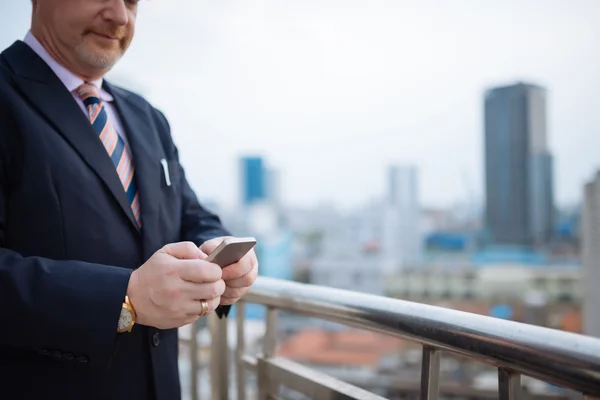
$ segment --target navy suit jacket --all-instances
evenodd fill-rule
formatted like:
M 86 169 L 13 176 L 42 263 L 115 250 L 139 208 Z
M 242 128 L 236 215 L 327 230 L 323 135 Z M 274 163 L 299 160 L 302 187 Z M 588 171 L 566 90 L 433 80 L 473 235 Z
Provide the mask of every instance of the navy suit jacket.
M 131 333 L 117 334 L 116 327 L 131 272 L 165 244 L 182 241 L 192 241 L 199 245 L 208 239 L 229 234 L 223 227 L 218 217 L 202 207 L 187 181 L 165 116 L 139 96 L 105 82 L 105 89 L 113 95 L 115 105 L 126 131 L 135 166 L 135 177 L 140 197 L 142 228 L 138 229 L 116 171 L 97 135 L 69 92 L 48 66 L 24 42 L 18 41 L 0 54 L 0 399 L 142 399 L 175 400 L 180 398 L 177 330 L 161 330 L 136 324 Z M 169 166 L 171 185 L 167 185 L 160 159 L 166 159 Z M 220 317 L 228 311 L 226 307 L 220 310 Z

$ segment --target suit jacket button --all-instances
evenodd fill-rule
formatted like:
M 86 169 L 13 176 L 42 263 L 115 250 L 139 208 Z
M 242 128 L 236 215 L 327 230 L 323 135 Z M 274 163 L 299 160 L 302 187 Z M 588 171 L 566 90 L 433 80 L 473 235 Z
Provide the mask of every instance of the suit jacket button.
M 51 352 L 53 358 L 57 359 L 61 359 L 62 357 L 62 352 L 57 350 L 53 350 L 52 353 Z
M 74 355 L 71 353 L 64 353 L 63 356 L 65 359 L 70 361 L 74 359 Z
M 158 347 L 160 343 L 160 340 L 159 333 L 155 333 L 152 338 L 152 342 L 153 346 Z
M 77 356 L 77 361 L 81 363 L 86 363 L 88 362 L 88 358 L 84 356 L 79 356 L 78 358 Z

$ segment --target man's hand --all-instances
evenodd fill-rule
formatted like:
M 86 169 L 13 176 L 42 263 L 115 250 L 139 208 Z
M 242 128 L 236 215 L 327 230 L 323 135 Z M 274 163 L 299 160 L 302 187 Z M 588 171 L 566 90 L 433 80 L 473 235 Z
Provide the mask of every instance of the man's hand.
M 207 301 L 209 312 L 214 311 L 221 302 L 220 296 L 225 292 L 225 284 L 222 279 L 222 270 L 218 265 L 202 260 L 207 257 L 193 242 L 182 242 L 167 245 L 160 249 L 144 264 L 132 273 L 127 290 L 128 295 L 137 315 L 137 323 L 162 329 L 177 328 L 194 322 L 202 312 L 201 300 Z
M 222 278 L 225 282 L 226 286 L 225 292 L 221 296 L 221 305 L 231 305 L 235 303 L 244 296 L 256 279 L 258 274 L 258 261 L 254 249 L 252 249 L 238 262 L 222 268 Z M 212 253 L 226 237 L 218 237 L 205 242 L 200 246 L 200 250 L 208 255 Z

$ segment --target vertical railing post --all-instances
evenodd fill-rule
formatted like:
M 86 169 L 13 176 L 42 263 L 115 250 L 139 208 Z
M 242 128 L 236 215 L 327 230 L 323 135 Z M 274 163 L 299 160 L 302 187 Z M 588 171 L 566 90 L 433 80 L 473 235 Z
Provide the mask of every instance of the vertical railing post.
M 277 310 L 273 307 L 267 307 L 266 326 L 266 331 L 263 343 L 263 360 L 267 360 L 275 355 L 277 336 L 277 328 L 276 324 Z M 272 382 L 271 378 L 268 373 L 268 366 L 266 363 L 259 360 L 257 367 L 258 377 L 258 382 L 259 400 L 268 400 L 276 394 L 277 386 L 276 382 Z
M 198 400 L 199 385 L 198 378 L 199 367 L 198 354 L 198 350 L 197 335 L 199 328 L 198 320 L 191 324 L 191 335 L 189 344 L 190 358 L 190 375 L 191 373 L 190 386 L 191 393 L 190 400 Z
M 428 346 L 423 346 L 421 373 L 421 389 L 420 400 L 437 400 L 439 391 L 440 354 L 439 350 Z
M 227 319 L 225 318 L 219 319 L 215 312 L 208 316 L 209 320 L 211 343 L 210 373 L 211 383 L 211 396 L 212 400 L 218 400 L 229 399 L 228 390 L 229 389 L 228 356 L 229 348 L 228 350 Z
M 498 368 L 498 378 L 499 400 L 515 400 L 521 398 L 521 375 L 510 370 L 503 368 Z
M 244 330 L 245 312 L 245 304 L 242 302 L 238 302 L 236 307 L 237 309 L 236 320 L 237 334 L 236 357 L 236 371 L 237 393 L 237 400 L 245 400 L 246 396 L 245 387 L 245 368 L 243 360 L 245 352 Z

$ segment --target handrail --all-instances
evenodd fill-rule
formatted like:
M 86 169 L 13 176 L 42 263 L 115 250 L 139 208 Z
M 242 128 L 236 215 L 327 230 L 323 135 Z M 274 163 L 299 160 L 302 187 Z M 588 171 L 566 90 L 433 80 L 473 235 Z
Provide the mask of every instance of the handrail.
M 272 309 L 280 309 L 411 340 L 423 344 L 426 349 L 439 349 L 478 359 L 500 368 L 499 379 L 510 379 L 504 373 L 519 373 L 569 388 L 590 396 L 600 396 L 600 340 L 577 334 L 438 307 L 396 299 L 263 277 L 259 277 L 243 302 L 263 304 Z M 510 381 L 505 388 L 514 387 Z

